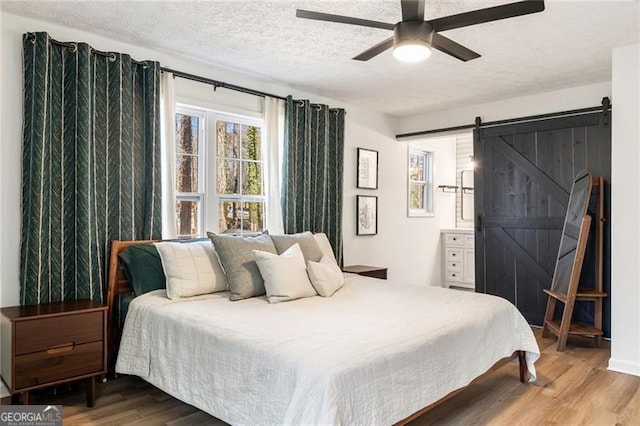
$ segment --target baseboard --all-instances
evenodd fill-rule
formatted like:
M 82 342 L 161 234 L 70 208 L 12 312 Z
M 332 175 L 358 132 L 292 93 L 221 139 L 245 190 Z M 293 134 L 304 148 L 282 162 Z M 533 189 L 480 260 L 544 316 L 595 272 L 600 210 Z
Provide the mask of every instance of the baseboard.
M 640 376 L 640 364 L 631 362 L 625 361 L 616 360 L 612 358 L 610 358 L 608 366 L 608 370 L 638 376 Z

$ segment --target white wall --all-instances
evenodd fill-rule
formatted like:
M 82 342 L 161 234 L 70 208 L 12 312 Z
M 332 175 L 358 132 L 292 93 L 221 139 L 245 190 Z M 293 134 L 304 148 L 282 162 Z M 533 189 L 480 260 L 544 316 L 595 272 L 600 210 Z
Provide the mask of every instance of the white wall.
M 434 191 L 434 203 L 435 217 L 407 217 L 408 168 L 408 147 L 410 143 L 427 147 L 434 152 L 434 185 L 455 185 L 456 146 L 455 138 L 421 139 L 399 142 L 365 127 L 356 129 L 352 127 L 347 133 L 348 144 L 345 149 L 344 236 L 344 264 L 363 264 L 389 266 L 388 279 L 415 285 L 442 285 L 440 229 L 455 227 L 455 194 Z M 356 189 L 357 147 L 379 150 L 379 190 Z M 356 232 L 356 195 L 378 195 L 378 234 L 374 236 L 354 236 Z M 366 137 L 359 139 L 351 137 L 350 131 Z
M 612 120 L 612 218 L 611 222 L 612 240 L 612 286 L 611 295 L 612 329 L 611 358 L 609 362 L 609 369 L 640 376 L 640 223 L 640 171 L 638 167 L 640 163 L 640 44 L 613 49 L 612 74 L 613 109 Z
M 596 84 L 582 86 L 528 96 L 446 110 L 404 117 L 399 119 L 397 133 L 401 134 L 425 130 L 473 124 L 476 116 L 480 116 L 484 122 L 576 109 L 600 105 L 602 97 L 611 97 L 611 82 L 605 82 Z

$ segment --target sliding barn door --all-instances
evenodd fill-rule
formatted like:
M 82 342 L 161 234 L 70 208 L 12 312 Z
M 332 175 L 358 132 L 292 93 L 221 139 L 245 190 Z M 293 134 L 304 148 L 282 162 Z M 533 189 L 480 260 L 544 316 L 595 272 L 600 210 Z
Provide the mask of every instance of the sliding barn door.
M 611 137 L 609 112 L 587 114 L 476 129 L 474 135 L 476 239 L 476 291 L 502 296 L 515 304 L 532 325 L 542 325 L 546 302 L 543 290 L 550 288 L 570 191 L 574 177 L 581 169 L 588 169 L 595 175 L 604 176 L 606 183 L 606 217 L 609 217 L 609 185 L 611 173 Z M 594 258 L 592 238 L 583 273 L 583 284 L 593 285 Z M 610 233 L 606 225 L 605 246 L 605 292 L 610 288 Z M 605 330 L 609 329 L 609 311 L 605 308 Z M 578 309 L 577 315 L 592 316 L 585 304 L 584 313 Z

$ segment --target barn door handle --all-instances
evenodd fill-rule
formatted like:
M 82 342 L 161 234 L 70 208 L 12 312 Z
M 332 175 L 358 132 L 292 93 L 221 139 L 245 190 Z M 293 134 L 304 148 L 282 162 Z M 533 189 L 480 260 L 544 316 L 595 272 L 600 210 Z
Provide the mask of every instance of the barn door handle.
M 478 214 L 477 217 L 477 224 L 476 229 L 478 232 L 482 232 L 483 225 L 482 222 L 482 215 Z

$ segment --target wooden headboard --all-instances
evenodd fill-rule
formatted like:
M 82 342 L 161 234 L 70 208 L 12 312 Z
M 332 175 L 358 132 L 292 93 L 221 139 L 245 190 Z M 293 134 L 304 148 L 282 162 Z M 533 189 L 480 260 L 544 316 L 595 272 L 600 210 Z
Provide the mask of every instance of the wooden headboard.
M 109 340 L 109 352 L 118 347 L 119 343 L 119 333 L 117 333 L 117 328 L 113 322 L 113 318 L 116 307 L 117 296 L 121 294 L 129 293 L 133 291 L 131 286 L 119 265 L 119 259 L 118 255 L 126 248 L 133 245 L 150 244 L 160 240 L 148 240 L 124 241 L 112 240 L 109 263 L 107 289 L 108 321 L 108 328 L 110 336 Z

